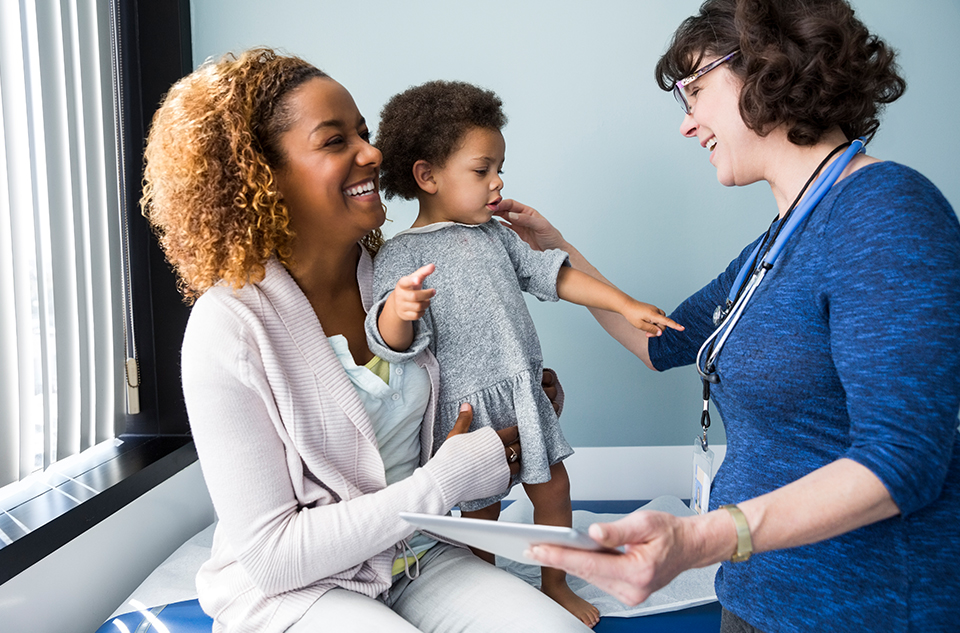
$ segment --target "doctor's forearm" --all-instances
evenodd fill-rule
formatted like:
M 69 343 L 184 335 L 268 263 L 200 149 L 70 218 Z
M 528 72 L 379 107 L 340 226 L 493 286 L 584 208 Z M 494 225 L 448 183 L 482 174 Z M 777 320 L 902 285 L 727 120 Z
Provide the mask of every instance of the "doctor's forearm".
M 603 329 L 628 350 L 642 360 L 650 369 L 654 369 L 649 358 L 648 349 L 648 340 L 645 333 L 633 327 L 618 313 L 592 308 L 588 308 Z M 615 284 L 606 279 L 578 250 L 569 243 L 565 243 L 561 248 L 568 253 L 571 265 L 575 269 L 616 288 Z
M 899 510 L 885 486 L 873 472 L 858 463 L 848 459 L 839 459 L 790 484 L 767 494 L 737 504 L 747 518 L 755 552 L 794 547 L 821 541 L 900 514 Z

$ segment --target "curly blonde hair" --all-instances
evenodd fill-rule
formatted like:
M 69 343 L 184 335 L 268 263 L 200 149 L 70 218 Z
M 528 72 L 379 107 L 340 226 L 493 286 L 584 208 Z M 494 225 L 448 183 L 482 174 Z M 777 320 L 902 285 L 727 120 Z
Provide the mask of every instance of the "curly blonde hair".
M 286 266 L 291 266 L 293 234 L 288 211 L 278 193 L 274 172 L 283 167 L 285 158 L 280 148 L 279 138 L 294 123 L 287 96 L 307 80 L 328 75 L 298 57 L 281 55 L 269 48 L 257 48 L 206 63 L 171 87 L 153 119 L 146 147 L 141 208 L 154 230 L 169 262 L 176 268 L 180 291 L 189 304 L 221 280 L 235 288 L 264 279 L 266 261 L 274 255 Z M 378 229 L 363 238 L 363 245 L 374 254 L 384 240 Z

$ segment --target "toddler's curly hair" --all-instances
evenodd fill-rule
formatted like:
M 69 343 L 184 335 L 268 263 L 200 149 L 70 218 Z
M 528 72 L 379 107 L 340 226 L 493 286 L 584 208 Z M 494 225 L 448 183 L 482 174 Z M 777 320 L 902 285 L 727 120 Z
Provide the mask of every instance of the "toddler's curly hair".
M 868 30 L 845 0 L 708 0 L 701 6 L 699 14 L 686 19 L 677 30 L 667 51 L 658 62 L 655 73 L 659 86 L 666 91 L 672 90 L 676 81 L 692 73 L 706 56 L 722 56 L 739 49 L 740 53 L 727 62 L 727 67 L 744 81 L 739 104 L 741 116 L 748 127 L 763 136 L 782 124 L 787 126 L 789 140 L 798 146 L 814 145 L 832 128 L 839 127 L 849 140 L 863 136 L 870 140 L 879 128 L 879 117 L 884 106 L 901 97 L 907 87 L 895 63 L 895 51 Z
M 286 206 L 280 198 L 274 175 L 285 163 L 279 137 L 294 123 L 288 96 L 309 79 L 329 76 L 299 57 L 281 55 L 269 48 L 257 48 L 206 63 L 171 87 L 153 119 L 146 147 L 141 208 L 154 230 L 169 262 L 177 272 L 180 290 L 188 304 L 221 280 L 236 288 L 263 279 L 266 261 L 274 255 L 287 266 L 291 265 L 293 235 Z M 374 254 L 383 240 L 378 229 L 364 238 L 363 242 Z
M 437 80 L 407 89 L 391 98 L 382 110 L 375 143 L 383 156 L 380 177 L 380 186 L 387 200 L 397 196 L 408 200 L 416 198 L 420 190 L 413 175 L 413 165 L 420 159 L 439 167 L 458 149 L 466 133 L 473 127 L 502 130 L 508 120 L 503 112 L 501 99 L 493 92 L 465 82 Z

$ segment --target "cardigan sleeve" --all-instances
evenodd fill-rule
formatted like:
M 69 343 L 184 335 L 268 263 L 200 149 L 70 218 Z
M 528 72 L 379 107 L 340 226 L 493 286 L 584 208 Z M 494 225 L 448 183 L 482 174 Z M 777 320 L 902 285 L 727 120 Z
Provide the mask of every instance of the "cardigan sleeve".
M 404 480 L 367 494 L 355 489 L 350 499 L 341 499 L 332 486 L 308 473 L 286 431 L 275 400 L 288 394 L 275 394 L 264 370 L 263 356 L 271 352 L 261 346 L 264 337 L 253 334 L 259 324 L 216 301 L 205 301 L 203 297 L 193 309 L 184 342 L 182 361 L 184 391 L 192 430 L 203 471 L 228 547 L 255 584 L 268 596 L 301 588 L 329 577 L 370 579 L 376 573 L 363 567 L 373 557 L 390 549 L 386 562 L 392 561 L 392 548 L 413 529 L 397 516 L 402 511 L 444 514 L 460 499 L 485 497 L 505 489 L 510 476 L 501 442 L 492 428 L 460 436 L 446 442 L 433 459 Z M 318 420 L 315 442 L 324 451 L 343 444 Z

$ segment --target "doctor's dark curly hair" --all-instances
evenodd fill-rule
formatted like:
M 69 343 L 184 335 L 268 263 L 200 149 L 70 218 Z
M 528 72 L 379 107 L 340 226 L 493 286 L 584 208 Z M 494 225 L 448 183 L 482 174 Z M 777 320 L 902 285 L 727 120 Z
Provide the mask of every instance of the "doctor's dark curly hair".
M 145 152 L 144 184 L 141 205 L 168 259 L 177 271 L 180 289 L 188 303 L 222 280 L 235 288 L 263 279 L 266 261 L 274 255 L 285 265 L 291 265 L 293 233 L 287 208 L 280 198 L 274 175 L 286 163 L 279 140 L 294 122 L 288 96 L 309 79 L 329 76 L 300 58 L 282 55 L 268 48 L 256 48 L 203 65 L 171 87 L 153 118 Z M 383 241 L 378 229 L 361 240 L 374 253 Z
M 726 64 L 743 82 L 739 104 L 741 116 L 748 127 L 763 136 L 782 124 L 787 126 L 789 141 L 800 146 L 816 144 L 828 130 L 838 126 L 850 140 L 864 135 L 869 140 L 875 135 L 883 107 L 901 97 L 907 87 L 895 62 L 895 51 L 868 30 L 845 0 L 708 0 L 701 6 L 699 14 L 686 19 L 677 30 L 667 51 L 658 62 L 655 73 L 658 84 L 665 91 L 671 91 L 676 81 L 690 74 L 700 66 L 704 57 L 725 55 L 736 50 L 741 52 Z
M 380 176 L 380 186 L 387 199 L 399 196 L 408 200 L 416 198 L 420 189 L 413 175 L 413 165 L 420 159 L 439 167 L 457 150 L 468 130 L 475 127 L 500 130 L 506 125 L 507 119 L 502 110 L 502 101 L 495 93 L 464 82 L 454 81 L 432 81 L 409 89 L 392 97 L 383 108 L 375 142 L 383 157 Z

